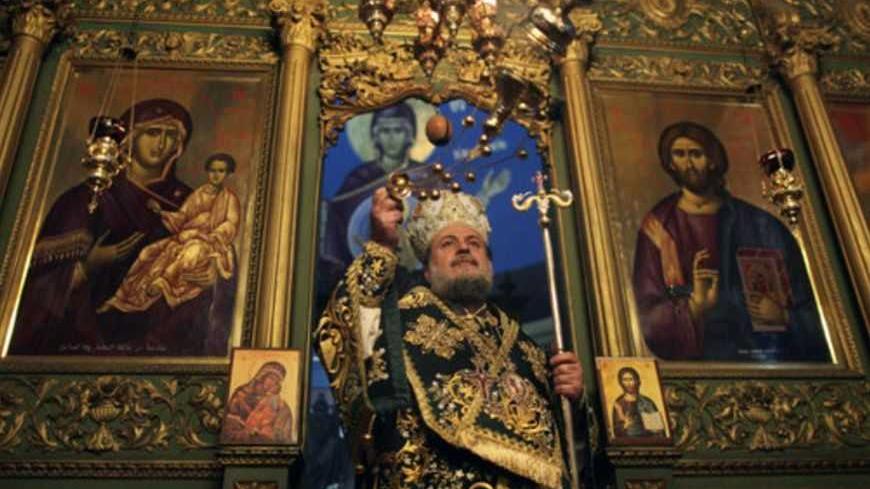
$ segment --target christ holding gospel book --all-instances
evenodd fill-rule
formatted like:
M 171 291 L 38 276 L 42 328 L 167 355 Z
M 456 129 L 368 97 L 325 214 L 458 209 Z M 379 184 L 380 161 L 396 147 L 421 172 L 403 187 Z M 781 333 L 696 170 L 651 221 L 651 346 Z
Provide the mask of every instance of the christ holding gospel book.
M 748 362 L 829 362 L 830 357 L 809 278 L 796 240 L 779 220 L 764 210 L 731 195 L 726 188 L 725 176 L 728 169 L 728 158 L 723 144 L 709 129 L 699 124 L 683 121 L 667 127 L 660 136 L 658 150 L 661 165 L 679 187 L 678 191 L 661 200 L 643 219 L 637 240 L 633 276 L 633 284 L 641 327 L 647 346 L 657 357 L 668 360 L 706 360 Z

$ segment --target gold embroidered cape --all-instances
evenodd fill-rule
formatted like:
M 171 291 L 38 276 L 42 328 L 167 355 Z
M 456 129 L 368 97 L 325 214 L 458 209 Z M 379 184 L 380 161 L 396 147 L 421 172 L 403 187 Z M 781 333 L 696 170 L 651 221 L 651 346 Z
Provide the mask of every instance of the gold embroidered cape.
M 374 466 L 370 482 L 376 487 L 439 487 L 464 489 L 480 482 L 485 487 L 562 487 L 565 470 L 544 352 L 520 331 L 519 325 L 496 307 L 489 305 L 481 315 L 458 316 L 426 287 L 417 287 L 397 299 L 400 328 L 392 331 L 386 318 L 391 312 L 387 306 L 380 310 L 395 274 L 396 258 L 390 251 L 370 242 L 362 255 L 355 260 L 334 293 L 314 336 L 349 434 L 355 461 L 361 471 Z

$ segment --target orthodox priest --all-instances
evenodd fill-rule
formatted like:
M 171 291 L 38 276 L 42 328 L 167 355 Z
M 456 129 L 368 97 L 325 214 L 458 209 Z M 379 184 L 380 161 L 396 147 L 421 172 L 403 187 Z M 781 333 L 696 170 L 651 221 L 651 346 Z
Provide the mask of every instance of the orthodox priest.
M 373 234 L 363 253 L 354 260 L 336 289 L 314 335 L 349 435 L 355 463 L 366 488 L 560 488 L 568 479 L 557 419 L 557 394 L 576 400 L 582 394 L 582 370 L 574 353 L 562 352 L 550 358 L 521 331 L 518 323 L 486 300 L 493 276 L 488 240 L 491 228 L 482 205 L 475 198 L 459 193 L 418 203 L 406 227 L 415 253 L 424 265 L 423 278 L 417 286 L 397 264 L 398 229 L 402 219 L 402 205 L 381 188 L 374 193 L 371 219 Z

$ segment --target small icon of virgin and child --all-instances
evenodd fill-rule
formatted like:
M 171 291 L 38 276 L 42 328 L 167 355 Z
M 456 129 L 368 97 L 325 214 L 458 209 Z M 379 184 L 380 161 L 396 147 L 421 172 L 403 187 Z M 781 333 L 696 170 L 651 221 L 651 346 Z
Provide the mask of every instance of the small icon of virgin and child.
M 194 190 L 176 177 L 176 168 L 194 133 L 192 117 L 185 107 L 169 99 L 149 99 L 135 104 L 120 116 L 130 135 L 122 142 L 122 150 L 131 156 L 124 172 L 116 176 L 110 188 L 103 194 L 93 215 L 87 209 L 91 191 L 82 183 L 66 190 L 55 200 L 43 221 L 29 267 L 10 348 L 10 354 L 203 355 L 226 355 L 236 282 L 236 251 L 234 245 L 242 218 L 240 200 L 225 182 L 237 169 L 236 159 L 228 153 L 214 153 L 201 164 L 207 182 Z
M 233 388 L 227 406 L 227 411 L 221 433 L 221 442 L 225 444 L 292 444 L 298 440 L 293 419 L 293 411 L 286 399 L 296 399 L 296 385 L 286 385 L 296 370 L 293 366 L 298 366 L 298 351 L 284 350 L 275 350 L 273 355 L 284 355 L 287 361 L 258 359 L 261 350 L 238 350 L 234 350 L 233 369 L 231 373 L 231 386 L 234 386 L 244 371 L 254 372 L 252 366 L 261 363 L 252 377 L 248 372 L 248 380 Z

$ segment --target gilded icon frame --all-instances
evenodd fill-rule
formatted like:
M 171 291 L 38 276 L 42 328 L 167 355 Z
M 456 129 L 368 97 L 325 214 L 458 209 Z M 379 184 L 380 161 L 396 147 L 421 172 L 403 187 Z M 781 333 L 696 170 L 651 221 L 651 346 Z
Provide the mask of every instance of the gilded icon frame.
M 301 350 L 294 349 L 233 348 L 231 357 L 227 394 L 220 438 L 222 445 L 230 446 L 261 445 L 301 446 L 302 442 L 301 429 L 303 392 L 305 388 L 305 381 L 303 377 L 303 356 Z M 243 388 L 240 369 L 248 367 L 249 384 L 261 375 L 263 369 L 269 364 L 272 368 L 276 362 L 284 368 L 282 384 L 289 384 L 289 392 L 285 392 L 286 385 L 281 385 L 280 398 L 289 409 L 291 414 L 289 440 L 285 441 L 266 440 L 258 441 L 247 439 L 234 439 L 226 432 L 228 425 L 227 420 L 230 415 L 232 400 L 236 392 Z M 254 366 L 258 369 L 256 374 L 250 375 Z M 244 435 L 248 437 L 256 436 L 246 431 Z M 260 403 L 249 414 L 253 415 Z
M 121 34 L 116 31 L 88 31 L 68 50 L 61 55 L 51 87 L 51 94 L 42 120 L 31 164 L 28 169 L 22 199 L 18 202 L 11 236 L 0 269 L 0 290 L 5 291 L 0 306 L 0 338 L 4 339 L 0 369 L 11 371 L 50 371 L 60 365 L 68 371 L 93 372 L 152 372 L 187 371 L 224 372 L 228 364 L 230 349 L 251 343 L 254 314 L 254 295 L 261 277 L 259 267 L 264 204 L 271 153 L 272 114 L 277 87 L 277 58 L 267 41 L 254 37 L 238 36 L 217 37 L 209 34 L 189 33 L 175 34 L 182 42 L 182 48 L 175 53 L 165 34 L 147 32 L 140 34 L 138 69 L 182 77 L 189 75 L 191 79 L 209 76 L 232 83 L 255 83 L 258 90 L 255 105 L 267 108 L 253 116 L 256 133 L 251 140 L 252 152 L 244 183 L 247 192 L 241 204 L 243 219 L 239 225 L 235 249 L 237 282 L 235 286 L 226 356 L 187 355 L 157 356 L 8 355 L 7 351 L 33 248 L 48 207 L 54 169 L 59 166 L 52 142 L 63 126 L 64 102 L 71 82 L 85 69 L 103 70 L 110 74 L 113 69 L 132 70 L 132 63 L 120 64 L 117 45 L 111 42 Z M 229 49 L 225 44 L 231 37 L 239 38 Z M 201 161 L 197 160 L 190 163 L 199 169 Z
M 841 137 L 836 133 L 843 128 L 837 126 L 831 111 L 831 104 L 851 106 L 861 106 L 861 112 L 870 113 L 870 73 L 860 69 L 835 69 L 822 73 L 820 83 L 826 111 L 824 115 L 828 118 L 836 140 L 830 143 L 839 148 L 846 166 L 845 171 L 849 176 L 849 185 L 833 187 L 826 185 L 825 190 L 829 198 L 838 200 L 846 205 L 851 215 L 863 216 L 864 226 L 847 226 L 845 221 L 850 217 L 837 215 L 833 216 L 842 229 L 854 229 L 854 232 L 863 233 L 864 243 L 870 238 L 870 213 L 864 209 L 870 208 L 870 197 L 860 195 L 856 185 L 855 176 L 852 172 L 854 163 L 850 161 Z M 858 258 L 857 262 L 849 262 L 855 276 L 859 277 L 870 269 L 870 258 L 866 255 Z M 859 290 L 857 295 L 865 300 L 862 304 L 866 329 L 870 330 L 870 303 L 866 303 L 867 290 Z M 845 240 L 854 240 L 857 238 L 850 235 L 844 235 L 839 238 Z M 860 289 L 860 279 L 853 277 L 856 287 Z M 860 242 L 861 237 L 857 237 Z
M 607 431 L 608 444 L 620 446 L 643 445 L 641 446 L 660 445 L 673 445 L 673 438 L 658 362 L 652 358 L 620 357 L 596 357 L 596 370 L 599 387 L 599 397 Z M 623 383 L 619 376 L 632 372 L 638 384 L 637 396 L 655 408 L 651 413 L 658 414 L 651 416 L 653 423 L 659 423 L 662 433 L 646 433 L 638 435 L 617 434 L 614 416 L 618 402 L 621 397 L 619 390 L 625 395 L 625 388 L 617 385 Z M 646 430 L 646 423 L 642 421 L 644 430 Z
M 613 168 L 615 164 L 605 120 L 605 109 L 598 97 L 608 92 L 692 100 L 711 104 L 736 103 L 752 106 L 763 118 L 771 147 L 795 147 L 795 141 L 791 135 L 780 89 L 758 69 L 747 63 L 685 61 L 651 56 L 641 56 L 629 61 L 618 56 L 599 58 L 590 68 L 589 79 L 591 111 L 589 123 L 593 127 L 597 170 L 603 177 L 602 201 L 581 211 L 581 230 L 587 234 L 608 233 L 609 251 L 615 258 L 609 266 L 606 260 L 587 257 L 593 279 L 614 291 L 597 299 L 596 307 L 617 312 L 616 316 L 596 332 L 604 354 L 610 356 L 650 356 L 651 352 L 644 341 L 634 303 L 630 270 L 632 251 L 622 244 L 613 228 L 599 229 L 588 223 L 623 222 L 616 199 Z M 833 264 L 830 251 L 826 249 L 817 213 L 821 203 L 813 202 L 811 194 L 804 199 L 803 214 L 799 232 L 808 258 L 805 263 L 810 276 L 830 351 L 832 363 L 775 362 L 764 364 L 723 361 L 660 361 L 664 377 L 724 377 L 743 376 L 773 378 L 784 376 L 816 377 L 857 376 L 862 370 L 856 340 L 849 322 L 842 291 L 832 276 Z M 575 181 L 581 193 L 596 192 L 575 175 L 586 170 L 574 163 Z M 760 193 L 762 171 L 758 169 L 758 188 Z M 654 162 L 657 158 L 654 147 L 649 151 Z

